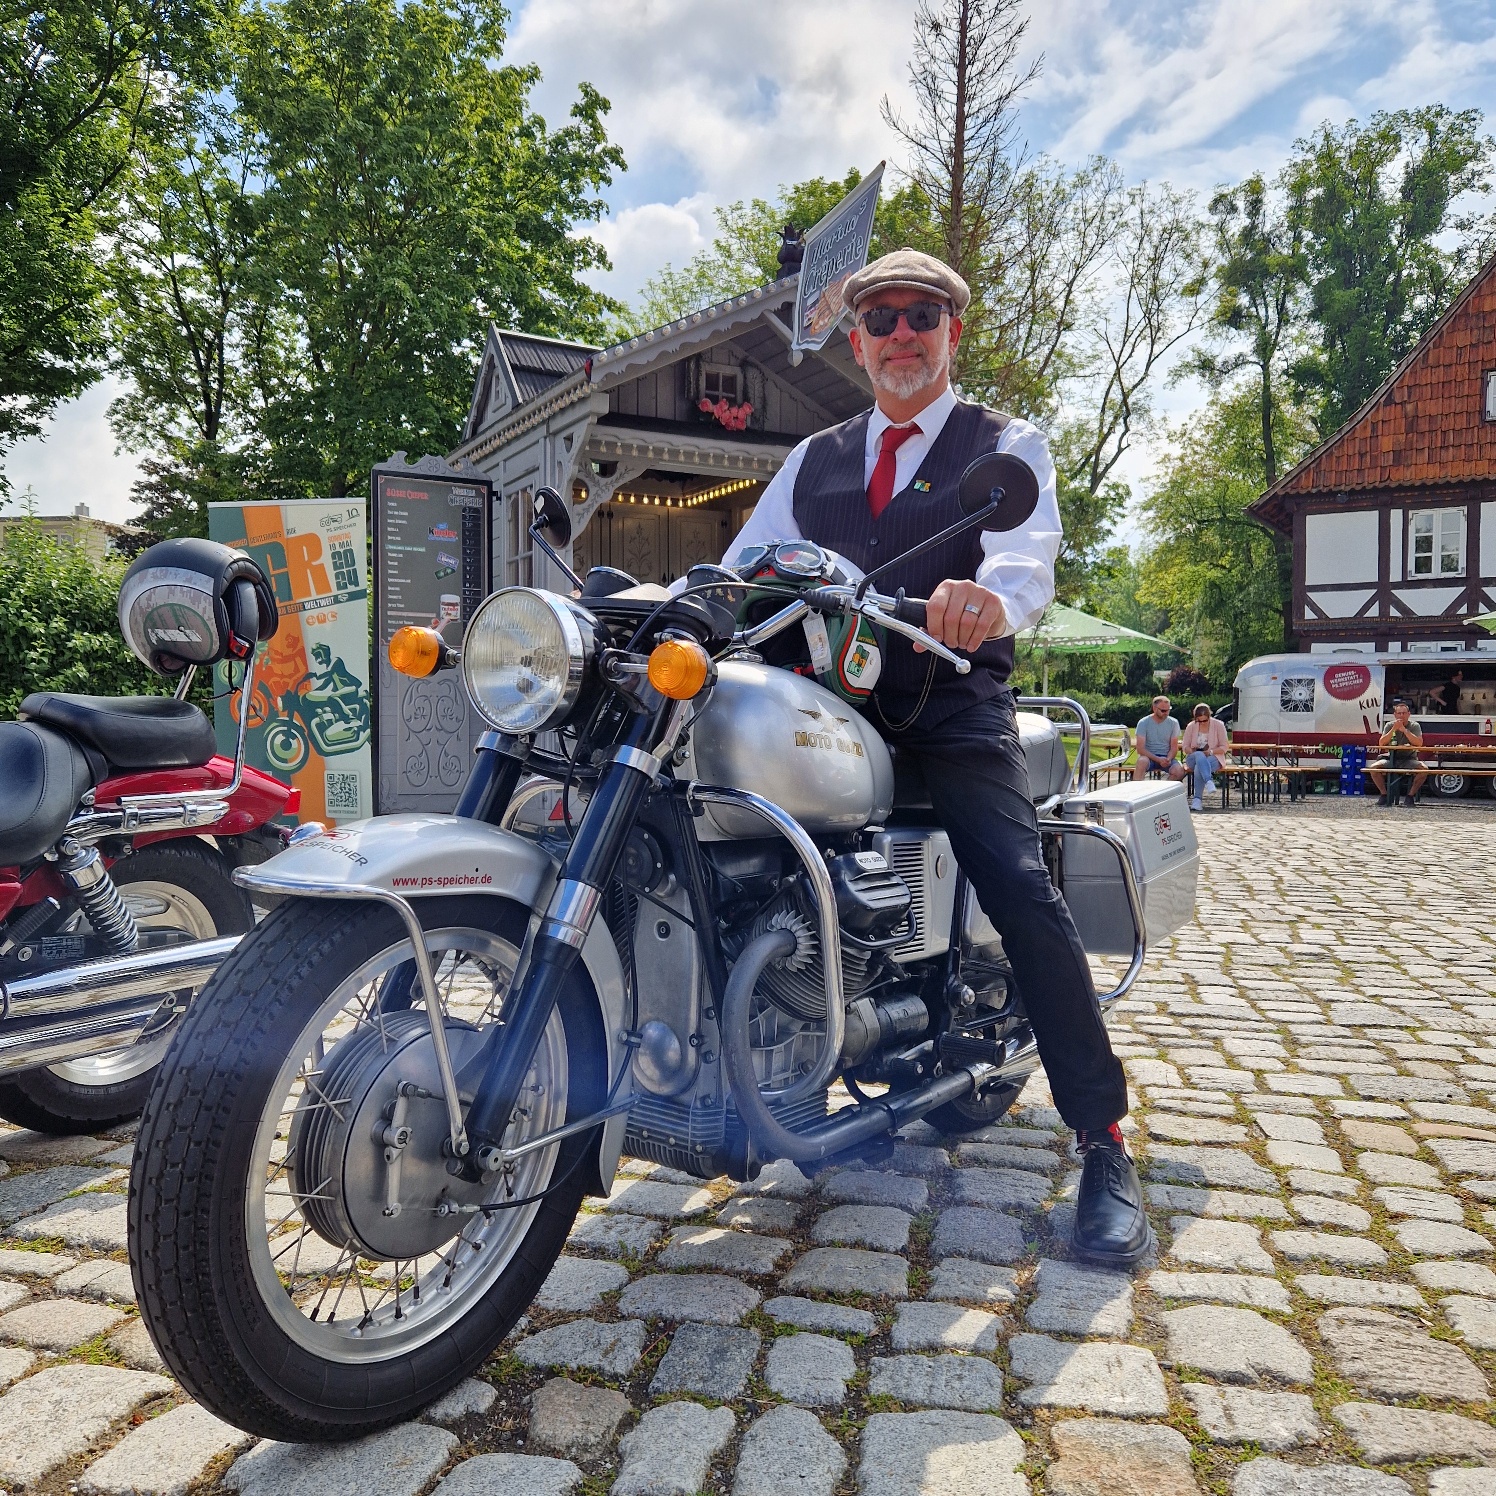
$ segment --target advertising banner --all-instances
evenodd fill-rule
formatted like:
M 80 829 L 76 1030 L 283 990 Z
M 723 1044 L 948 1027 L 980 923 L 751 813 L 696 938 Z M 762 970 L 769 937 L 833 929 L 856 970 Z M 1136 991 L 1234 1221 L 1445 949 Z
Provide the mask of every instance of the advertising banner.
M 432 456 L 411 464 L 399 453 L 374 469 L 371 479 L 376 607 L 375 628 L 376 814 L 404 811 L 451 812 L 471 767 L 474 741 L 485 725 L 471 710 L 456 671 L 444 671 L 427 680 L 399 676 L 388 663 L 387 646 L 395 631 L 406 625 L 435 628 L 452 645 L 460 644 L 468 621 L 489 590 L 493 482 L 470 465 L 460 469 Z
M 842 313 L 842 283 L 866 265 L 884 166 L 883 162 L 806 235 L 794 311 L 794 349 L 817 351 L 826 344 Z
M 271 580 L 280 614 L 277 635 L 259 650 L 246 744 L 247 762 L 301 789 L 301 819 L 339 823 L 373 815 L 366 506 L 361 499 L 340 499 L 261 504 L 210 504 L 209 538 L 249 552 Z M 238 694 L 228 692 L 224 665 L 216 668 L 215 731 L 220 752 L 232 754 L 237 737 Z

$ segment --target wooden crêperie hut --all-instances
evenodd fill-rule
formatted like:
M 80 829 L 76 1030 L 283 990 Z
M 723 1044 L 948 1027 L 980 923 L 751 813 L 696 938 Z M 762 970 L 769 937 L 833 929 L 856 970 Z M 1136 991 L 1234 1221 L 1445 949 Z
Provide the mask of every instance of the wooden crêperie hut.
M 796 273 L 605 349 L 490 327 L 463 439 L 449 460 L 471 462 L 495 481 L 493 585 L 563 585 L 526 534 L 534 491 L 545 484 L 572 498 L 573 567 L 583 574 L 592 564 L 618 567 L 642 582 L 670 582 L 701 560 L 718 560 L 772 477 L 801 439 L 869 408 L 873 394 L 842 333 L 834 333 L 822 351 L 791 352 Z

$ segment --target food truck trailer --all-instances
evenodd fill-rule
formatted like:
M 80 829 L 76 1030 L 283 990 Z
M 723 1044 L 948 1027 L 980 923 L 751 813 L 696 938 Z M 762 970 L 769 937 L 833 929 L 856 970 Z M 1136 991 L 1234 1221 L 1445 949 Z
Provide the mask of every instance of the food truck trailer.
M 1496 657 L 1478 651 L 1440 654 L 1284 654 L 1259 657 L 1243 665 L 1234 680 L 1234 700 L 1229 709 L 1233 755 L 1244 762 L 1256 756 L 1273 762 L 1336 756 L 1344 745 L 1365 745 L 1371 758 L 1397 699 L 1407 700 L 1424 734 L 1423 761 L 1437 766 L 1427 782 L 1430 794 L 1452 799 L 1470 792 L 1496 794 L 1496 776 L 1469 773 L 1469 769 L 1496 770 Z M 1443 693 L 1457 670 L 1463 674 L 1455 713 L 1446 711 Z

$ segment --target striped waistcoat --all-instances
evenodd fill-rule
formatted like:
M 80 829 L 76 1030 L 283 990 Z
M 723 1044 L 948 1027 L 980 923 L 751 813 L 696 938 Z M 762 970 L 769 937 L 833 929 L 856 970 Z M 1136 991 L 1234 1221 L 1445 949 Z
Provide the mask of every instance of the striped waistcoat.
M 1009 417 L 978 405 L 958 402 L 909 485 L 897 493 L 876 520 L 868 505 L 864 475 L 868 412 L 812 437 L 796 480 L 793 501 L 795 519 L 802 535 L 841 554 L 866 572 L 961 518 L 957 492 L 961 475 L 974 458 L 994 450 Z M 967 706 L 997 696 L 1011 672 L 1014 657 L 1012 637 L 986 642 L 972 656 L 972 671 L 964 677 L 931 654 L 915 654 L 909 641 L 891 633 L 883 641 L 884 667 L 867 714 L 880 729 L 928 730 Z M 889 594 L 902 587 L 909 596 L 926 597 L 942 579 L 973 579 L 984 556 L 980 530 L 973 529 L 890 571 L 875 582 L 878 591 Z

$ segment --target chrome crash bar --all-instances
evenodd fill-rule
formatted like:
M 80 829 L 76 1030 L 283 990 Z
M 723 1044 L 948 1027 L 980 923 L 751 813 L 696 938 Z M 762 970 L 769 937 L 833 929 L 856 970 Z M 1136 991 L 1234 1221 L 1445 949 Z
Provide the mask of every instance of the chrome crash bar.
M 812 1094 L 828 1085 L 838 1067 L 845 1038 L 845 1020 L 840 933 L 835 896 L 829 873 L 814 840 L 789 813 L 767 799 L 743 790 L 693 782 L 686 787 L 687 803 L 694 801 L 738 807 L 756 813 L 789 841 L 807 872 L 818 908 L 827 1015 L 827 1043 L 815 1066 L 783 1091 L 762 1094 L 782 1105 Z

